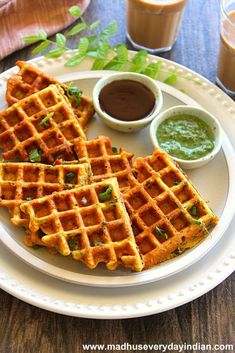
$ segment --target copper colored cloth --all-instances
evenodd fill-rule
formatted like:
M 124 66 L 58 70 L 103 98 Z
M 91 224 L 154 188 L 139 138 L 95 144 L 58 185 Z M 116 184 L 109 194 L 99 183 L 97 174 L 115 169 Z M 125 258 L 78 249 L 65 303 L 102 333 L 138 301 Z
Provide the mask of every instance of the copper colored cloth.
M 11 53 L 27 45 L 22 41 L 22 37 L 29 35 L 36 34 L 39 28 L 43 29 L 50 35 L 51 35 L 65 28 L 77 18 L 69 15 L 68 8 L 75 5 L 79 5 L 83 13 L 91 1 L 89 0 L 0 0 L 0 60 Z

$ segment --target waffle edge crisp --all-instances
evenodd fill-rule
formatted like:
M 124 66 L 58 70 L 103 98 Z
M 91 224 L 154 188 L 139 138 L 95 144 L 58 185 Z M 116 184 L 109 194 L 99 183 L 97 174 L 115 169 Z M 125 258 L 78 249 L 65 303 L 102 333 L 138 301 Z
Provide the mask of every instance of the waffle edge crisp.
M 54 166 L 38 163 L 33 163 L 21 162 L 23 163 L 0 162 L 0 206 L 8 208 L 11 214 L 11 219 L 12 223 L 18 226 L 23 226 L 27 227 L 28 223 L 28 219 L 25 214 L 20 211 L 20 203 L 39 198 L 60 191 L 73 188 L 76 186 L 82 186 L 88 184 L 90 181 L 90 169 L 88 164 L 77 164 L 73 165 L 69 164 L 63 165 L 64 164 Z
M 62 255 L 66 256 L 72 253 L 73 259 L 82 261 L 90 268 L 95 268 L 100 262 L 104 262 L 109 270 L 114 270 L 119 264 L 123 264 L 126 268 L 137 271 L 141 271 L 143 266 L 141 258 L 137 248 L 131 227 L 129 218 L 122 199 L 116 178 L 111 178 L 103 181 L 66 191 L 55 193 L 49 196 L 39 199 L 23 203 L 20 207 L 22 211 L 28 214 L 30 220 L 29 224 L 29 228 L 32 232 L 36 232 L 40 229 L 45 235 L 41 239 L 44 244 L 50 247 L 55 247 Z M 104 194 L 109 192 L 108 198 L 102 199 Z
M 76 118 L 71 107 L 60 86 L 56 85 L 52 85 L 23 99 L 0 113 L 0 147 L 5 151 L 2 155 L 4 159 L 11 160 L 29 161 L 31 152 L 37 150 L 40 155 L 40 162 L 52 164 L 56 159 L 61 158 L 65 160 L 71 160 L 76 159 L 73 150 L 73 141 L 79 137 L 86 138 L 83 130 Z
M 21 100 L 32 94 L 42 90 L 52 84 L 56 84 L 60 86 L 64 91 L 66 93 L 69 87 L 68 85 L 62 84 L 53 77 L 45 73 L 40 70 L 35 66 L 27 62 L 21 61 L 17 61 L 16 64 L 19 68 L 19 72 L 11 77 L 7 80 L 6 99 L 9 106 L 16 103 Z M 91 100 L 83 94 L 80 98 L 80 104 L 77 104 L 73 99 L 69 99 L 75 114 L 79 122 L 84 130 L 86 129 L 89 122 L 92 118 L 94 114 L 94 108 Z
M 168 154 L 156 148 L 152 156 L 141 158 L 137 158 L 133 165 L 135 177 L 130 176 L 130 182 L 131 186 L 123 195 L 129 215 L 131 220 L 136 242 L 143 260 L 145 269 L 150 268 L 164 261 L 180 254 L 186 249 L 193 247 L 208 235 L 210 230 L 218 223 L 218 219 L 198 193 L 190 180 Z

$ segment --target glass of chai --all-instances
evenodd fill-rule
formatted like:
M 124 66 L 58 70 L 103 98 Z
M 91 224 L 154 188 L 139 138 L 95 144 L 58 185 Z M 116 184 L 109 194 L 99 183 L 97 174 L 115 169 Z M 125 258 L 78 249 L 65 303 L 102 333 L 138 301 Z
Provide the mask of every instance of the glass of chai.
M 218 62 L 217 83 L 225 92 L 235 98 L 235 0 L 221 0 L 221 19 L 220 42 L 220 49 L 219 58 Z
M 184 9 L 187 0 L 126 0 L 126 7 L 127 37 L 133 46 L 137 49 L 144 49 L 151 53 L 156 53 L 170 51 L 175 42 L 182 21 Z

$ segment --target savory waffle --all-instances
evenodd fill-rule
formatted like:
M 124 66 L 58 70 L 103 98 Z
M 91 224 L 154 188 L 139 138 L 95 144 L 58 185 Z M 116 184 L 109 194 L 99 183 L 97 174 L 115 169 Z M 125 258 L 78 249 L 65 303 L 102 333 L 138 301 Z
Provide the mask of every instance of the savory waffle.
M 74 189 L 57 193 L 35 200 L 30 201 L 22 204 L 20 209 L 30 217 L 29 228 L 33 233 L 39 230 L 45 234 L 41 239 L 44 244 L 48 246 L 57 248 L 60 253 L 66 256 L 72 253 L 74 259 L 82 261 L 90 268 L 95 268 L 100 262 L 104 262 L 109 270 L 114 270 L 119 264 L 123 264 L 127 268 L 137 271 L 141 271 L 143 266 L 135 242 L 129 219 L 120 193 L 117 181 L 114 177 L 100 182 Z
M 28 96 L 41 90 L 42 90 L 52 84 L 58 84 L 64 89 L 65 93 L 68 91 L 69 87 L 64 84 L 59 83 L 56 79 L 49 75 L 44 73 L 34 66 L 27 62 L 21 61 L 17 61 L 16 64 L 20 69 L 18 73 L 10 77 L 7 82 L 6 99 L 9 105 L 14 104 Z M 80 98 L 80 104 L 77 104 L 74 99 L 69 99 L 72 105 L 75 113 L 83 129 L 86 128 L 88 123 L 94 114 L 94 109 L 92 103 L 90 99 L 83 95 Z
M 111 147 L 111 142 L 109 138 L 104 136 L 100 136 L 95 139 L 90 141 L 86 141 L 80 138 L 74 141 L 74 150 L 80 163 L 86 162 L 90 164 L 92 174 L 91 179 L 94 182 L 100 181 L 109 178 L 116 177 L 121 191 L 125 190 L 129 185 L 129 181 L 128 176 L 132 170 L 132 161 L 133 154 L 126 152 L 122 149 L 119 150 L 115 147 Z
M 143 260 L 145 269 L 149 268 L 163 261 L 181 253 L 186 249 L 192 247 L 202 240 L 217 223 L 218 219 L 213 213 L 208 206 L 195 189 L 190 181 L 179 168 L 163 150 L 156 149 L 152 156 L 137 159 L 134 163 L 134 169 L 133 176 L 129 176 L 131 186 L 124 194 L 124 198 L 129 215 L 132 223 L 132 227 L 139 250 Z
M 53 166 L 37 163 L 4 163 L 0 162 L 0 206 L 4 206 L 8 208 L 11 214 L 11 220 L 15 225 L 28 227 L 28 220 L 26 215 L 21 212 L 19 207 L 22 202 L 28 201 L 48 195 L 52 194 L 54 192 L 85 185 L 89 183 L 89 166 L 86 164 L 68 165 L 70 164 Z
M 60 86 L 52 85 L 28 97 L 27 97 L 0 113 L 0 147 L 5 151 L 2 155 L 5 160 L 16 160 L 48 163 L 52 164 L 56 159 L 61 158 L 65 160 L 71 160 L 76 159 L 73 150 L 73 143 L 74 139 L 79 137 L 86 139 L 84 132 L 76 118 L 71 107 Z

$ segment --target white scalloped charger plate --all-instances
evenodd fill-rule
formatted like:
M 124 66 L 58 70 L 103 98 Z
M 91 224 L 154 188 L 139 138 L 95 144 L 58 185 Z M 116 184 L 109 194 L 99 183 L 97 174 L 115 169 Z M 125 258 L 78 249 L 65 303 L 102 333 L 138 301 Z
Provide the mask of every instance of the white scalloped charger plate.
M 91 288 L 63 282 L 49 277 L 29 267 L 8 252 L 4 246 L 0 247 L 0 259 L 1 269 L 0 282 L 3 289 L 24 300 L 40 307 L 50 310 L 76 316 L 105 318 L 112 317 L 131 317 L 145 315 L 166 310 L 189 301 L 211 289 L 229 275 L 234 270 L 234 239 L 232 235 L 235 226 L 234 221 L 226 232 L 226 229 L 233 216 L 234 208 L 232 200 L 234 193 L 234 153 L 229 140 L 235 139 L 235 107 L 233 102 L 221 91 L 208 81 L 189 70 L 164 59 L 165 69 L 175 69 L 187 79 L 179 80 L 178 86 L 187 92 L 187 96 L 176 90 L 165 85 L 161 84 L 165 97 L 166 107 L 173 104 L 197 104 L 197 102 L 216 116 L 220 121 L 226 133 L 223 144 L 223 150 L 214 162 L 205 167 L 202 174 L 197 170 L 191 172 L 190 176 L 204 196 L 209 199 L 212 206 L 222 219 L 218 227 L 219 231 L 197 247 L 179 258 L 164 264 L 152 270 L 146 271 L 142 274 L 131 274 L 119 271 L 114 276 L 112 272 L 108 278 L 100 273 L 82 273 L 76 278 L 77 267 L 64 268 L 63 260 L 59 260 L 59 275 L 50 273 L 61 278 L 69 274 L 73 276 L 67 280 L 95 285 L 94 277 L 98 286 L 107 285 L 107 280 L 112 286 L 129 285 L 134 287 L 109 289 L 96 288 L 96 295 L 94 300 Z M 10 224 L 7 220 L 6 215 L 1 213 L 1 238 L 5 244 L 27 262 L 33 258 L 34 266 L 43 271 L 58 269 L 56 261 L 52 262 L 37 252 L 30 253 L 29 249 L 23 248 L 21 242 L 16 242 Z M 79 73 L 73 69 L 67 69 L 63 67 L 64 57 L 56 60 L 47 60 L 40 58 L 33 61 L 42 69 L 66 81 L 76 80 L 78 77 L 83 78 L 80 82 L 85 93 L 89 93 L 90 85 L 94 85 L 94 77 L 100 77 L 103 73 L 94 72 L 86 73 Z M 126 147 L 130 150 L 130 139 L 124 139 L 115 132 L 95 122 L 90 129 L 90 138 L 101 133 L 109 135 L 116 144 Z M 14 67 L 0 76 L 0 107 L 4 105 L 3 93 L 5 89 L 5 82 L 8 76 L 17 71 Z M 151 153 L 150 142 L 146 140 L 144 145 L 135 144 L 135 155 Z M 91 63 L 87 60 L 79 67 L 79 71 L 89 70 Z M 152 281 L 159 278 L 158 283 L 148 284 L 137 288 L 133 285 Z M 173 275 L 168 279 L 160 279 L 169 274 Z M 140 134 L 136 142 L 143 141 Z M 149 61 L 157 58 L 149 56 Z M 206 176 L 210 182 L 204 182 Z M 158 274 L 153 274 L 154 270 L 158 270 Z M 186 269 L 190 261 L 191 266 Z

